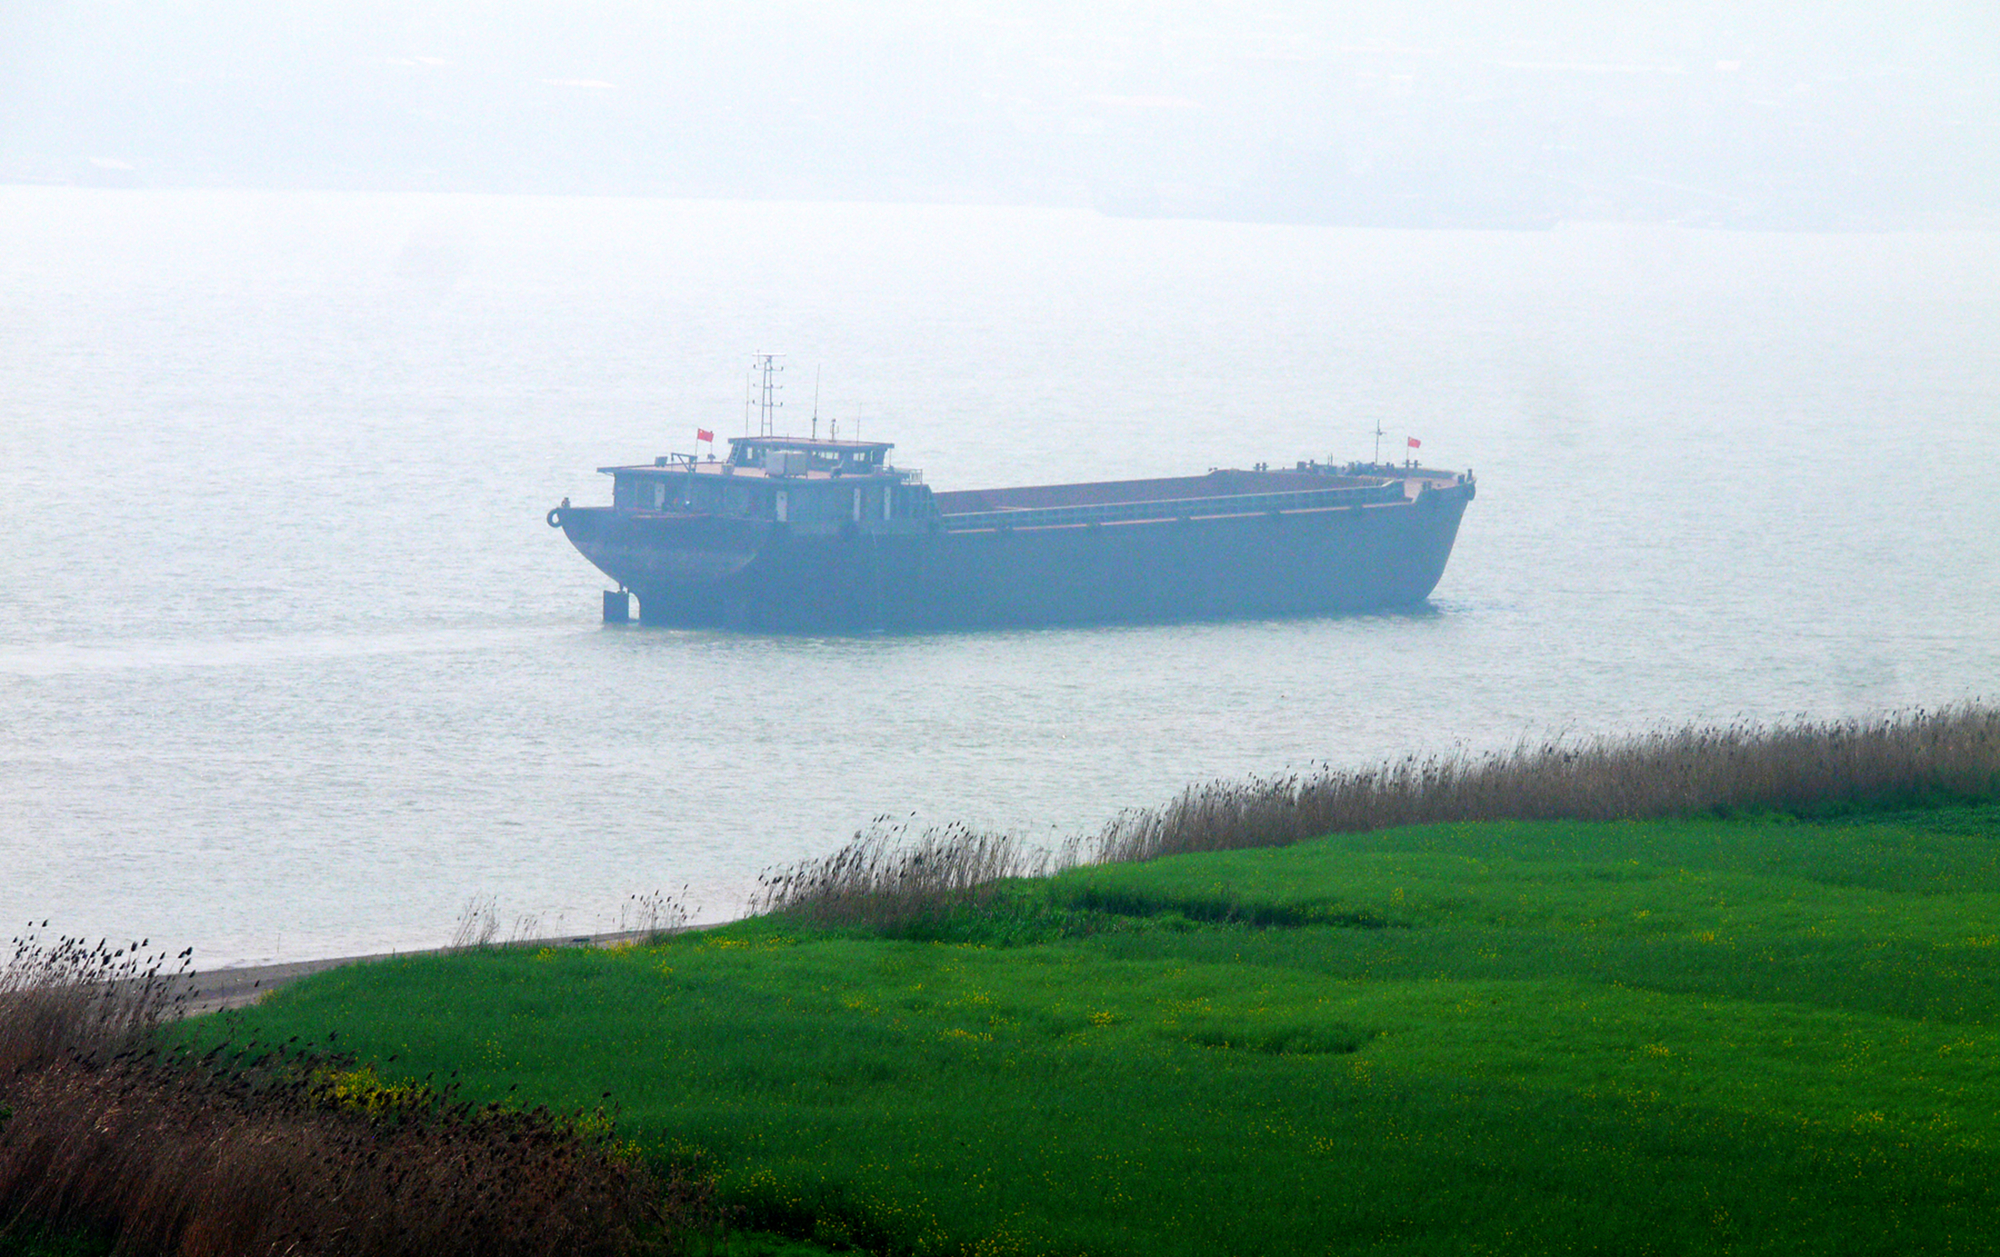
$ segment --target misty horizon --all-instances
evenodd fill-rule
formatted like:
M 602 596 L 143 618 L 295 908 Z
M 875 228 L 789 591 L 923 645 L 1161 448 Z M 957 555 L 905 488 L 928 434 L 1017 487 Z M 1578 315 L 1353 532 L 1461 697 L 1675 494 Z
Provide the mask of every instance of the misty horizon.
M 1466 7 L 1165 6 L 1078 14 L 1052 6 L 790 4 L 655 10 L 646 6 L 155 6 L 19 4 L 0 17 L 0 182 L 165 187 L 195 186 L 642 195 L 742 199 L 916 201 L 1091 207 L 1110 214 L 1407 227 L 1544 227 L 1568 219 L 1809 230 L 1992 226 L 2000 220 L 2000 22 L 1964 9 L 1886 16 L 1851 8 L 1738 11 L 1711 3 L 1638 16 L 1559 4 L 1504 18 Z

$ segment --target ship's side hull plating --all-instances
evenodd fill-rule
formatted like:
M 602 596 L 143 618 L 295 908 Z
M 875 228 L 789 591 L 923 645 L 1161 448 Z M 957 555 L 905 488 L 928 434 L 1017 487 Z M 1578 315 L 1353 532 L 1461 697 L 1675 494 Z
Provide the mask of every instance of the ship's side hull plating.
M 647 623 L 789 629 L 933 628 L 1205 619 L 1356 611 L 1421 603 L 1444 572 L 1473 484 L 1432 486 L 1408 501 L 1316 509 L 1021 527 L 951 528 L 947 519 L 924 530 L 891 535 L 853 530 L 810 535 L 767 521 L 568 507 L 560 513 L 561 528 L 584 555 L 639 598 L 641 620 Z

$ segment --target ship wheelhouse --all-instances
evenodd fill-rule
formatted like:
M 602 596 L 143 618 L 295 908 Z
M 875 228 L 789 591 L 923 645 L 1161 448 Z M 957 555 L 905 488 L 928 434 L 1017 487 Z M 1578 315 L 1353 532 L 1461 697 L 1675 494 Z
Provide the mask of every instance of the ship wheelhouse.
M 862 533 L 890 534 L 927 531 L 938 516 L 936 504 L 918 471 L 895 468 L 888 459 L 893 443 L 759 436 L 729 438 L 729 454 L 719 461 L 682 454 L 658 457 L 653 464 L 599 468 L 614 477 L 613 509 L 622 513 L 761 521 L 800 536 Z

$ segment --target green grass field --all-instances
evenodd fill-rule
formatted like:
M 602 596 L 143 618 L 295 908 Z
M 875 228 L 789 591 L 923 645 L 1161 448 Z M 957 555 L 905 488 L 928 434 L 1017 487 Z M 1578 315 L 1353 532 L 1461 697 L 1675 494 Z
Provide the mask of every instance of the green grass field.
M 201 1035 L 337 1040 L 392 1078 L 457 1075 L 468 1095 L 571 1107 L 615 1103 L 622 1133 L 657 1156 L 704 1154 L 745 1225 L 889 1252 L 1102 1254 L 1511 1253 L 1985 1253 L 2000 1250 L 2000 807 L 1984 805 L 1811 822 L 1779 818 L 1600 823 L 1477 823 L 1351 834 L 1288 847 L 1096 867 L 1013 886 L 985 910 L 921 922 L 894 937 L 760 919 L 624 951 L 498 949 L 336 970 L 278 993 L 257 1008 L 198 1023 Z

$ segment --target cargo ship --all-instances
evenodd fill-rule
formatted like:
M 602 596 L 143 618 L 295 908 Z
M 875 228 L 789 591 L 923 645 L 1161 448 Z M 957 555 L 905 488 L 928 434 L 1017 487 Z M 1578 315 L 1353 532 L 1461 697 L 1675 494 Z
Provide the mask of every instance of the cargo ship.
M 893 443 L 764 435 L 729 438 L 726 457 L 671 454 L 647 463 L 598 468 L 614 479 L 610 506 L 557 506 L 546 520 L 620 587 L 603 597 L 606 620 L 628 619 L 633 596 L 643 623 L 773 630 L 931 629 L 1288 616 L 1361 611 L 1421 603 L 1440 581 L 1475 484 L 1472 474 L 1379 463 L 1264 465 L 1177 477 L 934 492 L 918 471 L 892 465 Z

